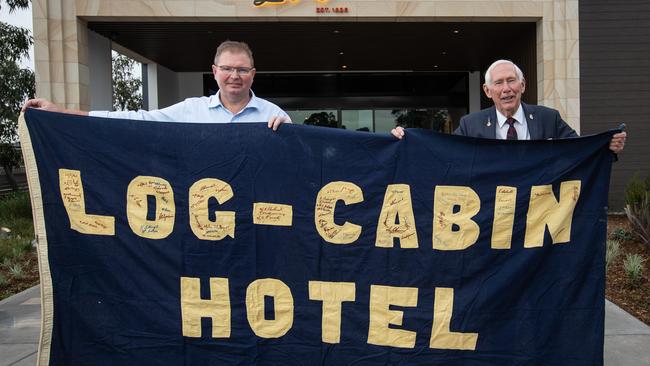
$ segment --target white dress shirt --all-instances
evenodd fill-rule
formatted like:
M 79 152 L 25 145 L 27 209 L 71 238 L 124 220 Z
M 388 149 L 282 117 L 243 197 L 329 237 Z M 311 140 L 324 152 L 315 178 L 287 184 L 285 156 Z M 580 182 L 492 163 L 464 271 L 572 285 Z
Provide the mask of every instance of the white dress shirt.
M 521 103 L 515 114 L 511 117 L 517 121 L 512 125 L 516 128 L 518 140 L 530 140 L 530 135 L 528 130 L 527 121 Z M 507 139 L 507 132 L 509 128 L 509 125 L 505 123 L 507 119 L 504 115 L 500 113 L 498 109 L 496 111 L 497 116 L 496 137 L 498 139 Z

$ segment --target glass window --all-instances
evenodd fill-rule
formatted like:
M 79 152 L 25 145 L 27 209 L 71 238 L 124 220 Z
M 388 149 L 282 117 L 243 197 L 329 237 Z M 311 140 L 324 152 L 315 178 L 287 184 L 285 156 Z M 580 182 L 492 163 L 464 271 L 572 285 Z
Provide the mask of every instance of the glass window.
M 350 130 L 368 131 L 371 132 L 373 131 L 373 110 L 343 110 L 341 114 L 342 124 L 342 128 Z
M 401 126 L 407 128 L 419 128 L 428 129 L 439 132 L 451 133 L 451 119 L 448 109 L 432 108 L 419 108 L 415 109 L 375 110 L 375 132 L 388 132 L 396 126 Z
M 452 120 L 466 113 L 465 109 L 429 108 L 403 108 L 399 109 L 387 109 L 339 110 L 335 109 L 309 110 L 288 110 L 287 112 L 294 123 L 365 131 L 387 133 L 397 126 L 408 128 L 422 128 L 444 133 L 452 133 L 454 128 Z
M 293 123 L 298 124 L 314 125 L 319 126 L 331 127 L 335 127 L 335 128 L 339 126 L 337 115 L 338 111 L 334 109 L 330 110 L 287 110 L 286 112 L 290 117 Z
M 390 132 L 396 125 L 395 117 L 391 114 L 391 110 L 375 110 L 375 132 Z

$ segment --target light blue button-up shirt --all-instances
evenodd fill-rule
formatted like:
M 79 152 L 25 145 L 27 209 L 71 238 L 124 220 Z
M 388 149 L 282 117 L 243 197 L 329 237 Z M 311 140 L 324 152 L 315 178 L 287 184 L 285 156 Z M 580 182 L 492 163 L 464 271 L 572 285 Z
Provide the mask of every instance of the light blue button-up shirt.
M 209 97 L 198 97 L 188 98 L 183 101 L 168 107 L 162 109 L 149 111 L 142 110 L 136 111 L 93 111 L 89 112 L 89 116 L 100 117 L 141 120 L 168 122 L 220 123 L 226 123 L 233 122 L 237 123 L 244 122 L 268 122 L 271 117 L 278 116 L 288 116 L 281 108 L 274 104 L 263 99 L 257 97 L 251 92 L 251 99 L 247 105 L 239 112 L 234 114 L 226 108 L 221 102 L 218 93 Z

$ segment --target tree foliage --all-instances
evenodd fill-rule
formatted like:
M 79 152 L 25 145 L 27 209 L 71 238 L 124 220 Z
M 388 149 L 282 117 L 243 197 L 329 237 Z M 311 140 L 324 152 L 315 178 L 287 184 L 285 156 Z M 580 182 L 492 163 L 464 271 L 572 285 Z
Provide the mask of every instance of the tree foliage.
M 13 170 L 20 165 L 21 157 L 15 145 L 18 139 L 17 132 L 17 121 L 22 105 L 27 98 L 32 98 L 35 93 L 35 78 L 32 70 L 20 68 L 19 64 L 20 60 L 28 56 L 29 49 L 33 42 L 29 30 L 0 22 L 0 163 L 14 189 L 18 189 L 13 176 Z M 5 0 L 11 12 L 19 8 L 28 8 L 29 0 Z
M 137 110 L 142 108 L 142 104 L 143 98 L 140 89 L 142 86 L 142 80 L 134 76 L 133 69 L 137 61 L 113 51 L 112 62 L 113 101 L 113 108 L 116 110 Z
M 24 9 L 28 8 L 30 0 L 5 0 L 6 4 L 10 7 L 10 12 L 12 12 L 17 9 Z M 2 7 L 2 2 L 0 2 L 0 10 Z
M 307 125 L 321 126 L 324 127 L 338 128 L 338 123 L 335 116 L 332 112 L 326 112 L 317 112 L 312 114 L 304 120 L 304 124 Z
M 445 110 L 423 109 L 402 109 L 400 110 L 392 110 L 391 114 L 394 116 L 397 125 L 407 128 L 421 128 L 430 129 L 436 131 L 442 131 L 445 124 L 448 120 L 448 112 Z

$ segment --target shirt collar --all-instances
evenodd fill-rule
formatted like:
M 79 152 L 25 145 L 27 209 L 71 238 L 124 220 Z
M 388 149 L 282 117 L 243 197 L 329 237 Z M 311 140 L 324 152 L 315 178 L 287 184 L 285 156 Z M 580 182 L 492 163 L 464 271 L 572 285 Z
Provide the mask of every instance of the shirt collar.
M 522 124 L 526 122 L 525 117 L 522 105 L 521 106 L 521 102 L 515 114 L 511 117 L 516 120 L 516 123 Z M 496 112 L 498 124 L 499 128 L 503 127 L 504 124 L 507 119 L 507 117 L 502 114 L 497 108 Z
M 209 96 L 208 107 L 211 108 L 225 108 L 222 103 L 220 99 L 220 89 L 216 94 Z M 248 103 L 242 110 L 251 109 L 255 109 L 260 110 L 260 102 L 258 98 L 257 98 L 252 90 L 250 90 L 251 97 Z

